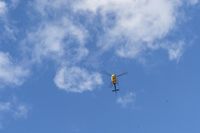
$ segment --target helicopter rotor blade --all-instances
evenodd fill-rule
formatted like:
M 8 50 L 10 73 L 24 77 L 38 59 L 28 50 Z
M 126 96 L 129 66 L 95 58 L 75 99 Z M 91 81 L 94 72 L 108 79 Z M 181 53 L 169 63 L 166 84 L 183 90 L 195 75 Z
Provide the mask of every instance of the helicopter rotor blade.
M 127 74 L 127 72 L 123 72 L 125 73 L 122 73 L 116 76 L 119 77 Z

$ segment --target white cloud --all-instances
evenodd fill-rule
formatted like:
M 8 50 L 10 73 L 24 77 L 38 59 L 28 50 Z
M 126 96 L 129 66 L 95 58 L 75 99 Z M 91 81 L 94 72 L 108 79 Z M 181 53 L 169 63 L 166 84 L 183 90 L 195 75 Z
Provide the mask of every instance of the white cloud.
M 118 97 L 117 102 L 119 104 L 123 107 L 127 107 L 129 105 L 134 105 L 136 98 L 136 93 L 130 92 L 121 97 Z
M 79 92 L 90 91 L 94 89 L 97 85 L 101 84 L 102 80 L 100 74 L 93 72 L 89 72 L 84 68 L 76 67 L 82 60 L 86 58 L 89 53 L 88 49 L 85 46 L 85 39 L 87 36 L 87 32 L 81 27 L 75 25 L 65 17 L 59 20 L 61 21 L 53 22 L 44 22 L 37 30 L 30 33 L 27 40 L 25 40 L 24 46 L 28 53 L 33 53 L 31 58 L 33 63 L 41 62 L 45 59 L 51 59 L 56 62 L 59 66 L 63 66 L 63 64 L 67 64 L 68 67 L 61 67 L 58 71 L 56 75 L 54 80 L 57 87 L 63 90 L 70 92 Z
M 33 60 L 36 61 L 41 61 L 41 59 L 45 57 L 48 58 L 53 58 L 57 60 L 70 53 L 73 49 L 73 48 L 77 48 L 76 49 L 73 53 L 77 60 L 87 55 L 88 51 L 87 50 L 84 46 L 84 42 L 87 35 L 86 31 L 80 27 L 79 27 L 75 25 L 70 21 L 66 18 L 65 17 L 61 19 L 60 19 L 55 22 L 45 22 L 35 31 L 29 33 L 28 38 L 25 42 L 25 48 L 31 50 L 28 52 L 32 51 L 33 55 Z M 68 41 L 74 39 L 78 41 L 76 46 L 75 42 L 73 45 Z
M 7 10 L 7 6 L 5 2 L 1 0 L 0 1 L 0 16 L 4 15 L 5 14 Z
M 54 81 L 57 87 L 63 90 L 70 92 L 78 92 L 80 93 L 86 91 L 90 91 L 94 89 L 98 85 L 102 83 L 101 74 L 94 72 L 90 72 L 86 69 L 82 67 L 78 67 L 78 64 L 84 60 L 89 54 L 89 50 L 85 45 L 85 41 L 88 35 L 87 31 L 80 25 L 78 25 L 68 19 L 67 16 L 56 17 L 56 19 L 52 18 L 51 20 L 42 20 L 42 24 L 36 30 L 29 33 L 28 38 L 24 42 L 24 48 L 27 53 L 32 53 L 31 58 L 32 62 L 35 63 L 41 62 L 45 59 L 51 59 L 59 65 L 57 66 L 62 66 L 58 71 L 55 76 Z M 45 1 L 41 1 L 35 0 L 35 6 L 36 10 L 40 12 L 43 15 L 48 15 L 50 10 L 55 10 L 55 12 L 59 10 L 63 7 L 64 8 L 67 1 L 51 1 L 53 2 Z M 70 74 L 70 76 L 67 75 Z
M 156 41 L 164 39 L 173 28 L 175 27 L 178 11 L 181 1 L 177 0 L 108 0 L 110 1 L 104 0 L 82 0 L 74 4 L 74 9 L 77 13 L 79 11 L 86 12 L 90 12 L 94 14 L 100 13 L 105 20 L 103 25 L 105 29 L 109 21 L 114 21 L 113 25 L 107 29 L 106 33 L 103 39 L 104 41 L 99 43 L 99 46 L 105 49 L 108 49 L 113 47 L 116 48 L 116 52 L 119 56 L 124 57 L 131 58 L 135 58 L 141 54 L 147 49 L 151 50 L 155 50 Z M 113 14 L 117 19 L 110 18 L 109 14 Z
M 80 93 L 86 91 L 90 91 L 94 90 L 97 86 L 102 84 L 102 79 L 100 74 L 95 72 L 90 72 L 85 69 L 74 66 L 75 67 L 63 67 L 59 69 L 55 77 L 54 81 L 55 83 L 59 88 L 68 92 L 76 92 Z
M 168 43 L 161 46 L 165 49 L 168 50 L 169 59 L 172 60 L 176 60 L 178 62 L 183 54 L 184 51 L 184 47 L 185 45 L 183 41 L 178 41 L 180 42 L 169 44 L 171 43 Z
M 29 73 L 28 70 L 27 70 L 21 66 L 16 63 L 15 64 L 8 53 L 6 53 L 0 52 L 0 87 L 6 86 L 9 85 L 21 85 L 23 83 L 24 79 L 28 74 Z
M 31 58 L 34 63 L 42 62 L 45 59 L 52 59 L 57 63 L 60 68 L 57 72 L 54 81 L 58 88 L 71 92 L 82 92 L 86 90 L 93 90 L 95 86 L 101 84 L 100 74 L 94 72 L 90 72 L 86 68 L 78 67 L 86 59 L 90 56 L 90 47 L 87 43 L 89 37 L 90 40 L 90 29 L 86 29 L 88 26 L 76 19 L 76 13 L 81 13 L 83 20 L 87 18 L 92 20 L 93 18 L 101 16 L 102 29 L 106 31 L 102 34 L 95 33 L 100 41 L 90 45 L 96 45 L 102 50 L 114 49 L 116 54 L 121 57 L 130 58 L 136 58 L 144 54 L 148 50 L 152 50 L 164 49 L 168 51 L 170 60 L 179 60 L 183 52 L 184 46 L 179 43 L 173 43 L 173 45 L 165 46 L 167 43 L 162 41 L 175 28 L 179 9 L 183 1 L 178 0 L 74 0 L 76 1 L 68 0 L 35 0 L 33 7 L 37 10 L 40 15 L 44 15 L 47 17 L 42 17 L 41 22 L 42 23 L 39 27 L 35 27 L 36 30 L 29 33 L 27 38 L 24 44 L 28 54 L 31 53 Z M 77 72 L 80 72 L 81 81 L 77 83 L 73 80 L 79 78 Z M 91 77 L 95 78 L 98 77 L 97 83 L 92 83 L 93 79 Z M 72 8 L 70 11 L 64 10 Z M 66 76 L 69 74 L 74 76 Z M 158 42 L 162 42 L 159 45 Z

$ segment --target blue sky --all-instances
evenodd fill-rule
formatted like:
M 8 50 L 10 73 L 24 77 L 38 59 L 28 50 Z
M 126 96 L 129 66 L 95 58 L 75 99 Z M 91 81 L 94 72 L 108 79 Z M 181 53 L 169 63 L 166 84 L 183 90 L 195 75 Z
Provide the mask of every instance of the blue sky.
M 199 25 L 200 21 L 199 10 L 200 12 L 199 0 L 74 0 L 33 0 L 29 1 L 17 0 L 0 0 L 0 132 L 5 133 L 86 133 L 90 132 L 97 133 L 128 133 L 132 132 L 141 133 L 200 133 L 200 113 L 199 101 L 200 87 L 199 83 L 200 63 L 198 59 L 200 55 L 199 37 L 200 31 Z M 116 94 L 112 93 L 110 85 L 110 78 L 102 72 L 117 73 L 128 72 L 128 74 L 120 78 L 119 86 L 120 92 Z

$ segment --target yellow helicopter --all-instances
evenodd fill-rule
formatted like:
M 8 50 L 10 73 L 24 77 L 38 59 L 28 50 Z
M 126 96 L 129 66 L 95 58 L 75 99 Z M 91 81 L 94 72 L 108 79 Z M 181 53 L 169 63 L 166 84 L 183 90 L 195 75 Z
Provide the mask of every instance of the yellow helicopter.
M 110 74 L 106 72 L 104 72 L 106 75 L 111 76 L 111 80 L 112 86 L 115 88 L 111 91 L 116 92 L 120 90 L 117 88 L 118 81 L 118 77 L 122 76 L 128 73 L 126 72 L 122 73 L 117 75 L 118 74 Z

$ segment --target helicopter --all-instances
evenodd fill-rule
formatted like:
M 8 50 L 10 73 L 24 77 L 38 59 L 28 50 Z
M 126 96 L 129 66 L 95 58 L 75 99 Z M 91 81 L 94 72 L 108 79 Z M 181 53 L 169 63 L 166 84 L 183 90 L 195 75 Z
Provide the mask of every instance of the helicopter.
M 115 93 L 119 91 L 119 88 L 117 88 L 118 81 L 118 77 L 122 76 L 128 73 L 126 72 L 119 74 L 114 74 L 116 73 L 110 74 L 106 72 L 104 72 L 105 74 L 111 77 L 111 83 L 114 89 L 113 88 L 112 92 L 116 92 Z

